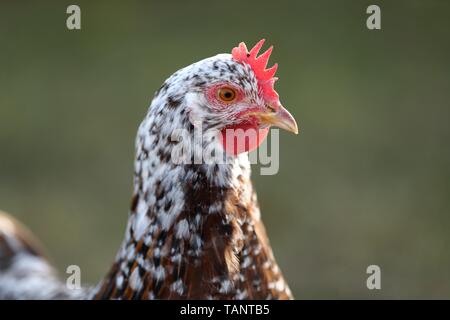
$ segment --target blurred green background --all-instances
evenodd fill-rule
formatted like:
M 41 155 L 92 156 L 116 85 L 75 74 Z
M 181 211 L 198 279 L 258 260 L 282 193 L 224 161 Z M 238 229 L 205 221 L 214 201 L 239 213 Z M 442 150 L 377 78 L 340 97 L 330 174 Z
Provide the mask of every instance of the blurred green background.
M 83 282 L 95 284 L 108 269 L 123 236 L 131 194 L 135 131 L 146 111 L 154 92 L 168 76 L 179 68 L 206 57 L 229 51 L 242 40 L 251 45 L 263 37 L 276 46 L 271 61 L 280 63 L 277 87 L 283 103 L 296 116 L 302 130 L 299 136 L 281 133 L 280 170 L 276 176 L 260 176 L 255 169 L 253 178 L 275 254 L 297 298 L 450 298 L 450 105 L 450 1 L 376 1 L 382 12 L 382 31 L 369 31 L 366 27 L 366 9 L 373 1 L 223 1 L 189 1 L 164 4 L 155 2 L 67 1 L 2 1 L 0 5 L 0 208 L 11 213 L 31 228 L 43 242 L 63 276 L 68 264 L 81 265 Z M 78 3 L 82 12 L 82 31 L 66 30 L 66 7 Z M 371 264 L 380 265 L 382 272 L 382 289 L 371 291 L 366 288 L 366 267 Z

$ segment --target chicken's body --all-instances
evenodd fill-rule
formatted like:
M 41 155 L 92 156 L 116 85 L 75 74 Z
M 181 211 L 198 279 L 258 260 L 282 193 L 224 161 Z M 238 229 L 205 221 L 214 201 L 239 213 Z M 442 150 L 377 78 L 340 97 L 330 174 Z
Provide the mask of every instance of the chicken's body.
M 140 126 L 137 136 L 133 199 L 125 237 L 111 270 L 96 288 L 90 291 L 87 298 L 100 299 L 290 299 L 291 294 L 274 258 L 260 215 L 255 192 L 250 180 L 250 166 L 246 150 L 258 145 L 267 133 L 269 127 L 259 127 L 263 121 L 296 131 L 295 121 L 281 105 L 273 88 L 273 70 L 265 71 L 256 55 L 263 42 L 259 42 L 257 50 L 246 53 L 246 46 L 233 49 L 233 55 L 222 54 L 198 62 L 178 71 L 170 77 L 156 93 L 146 117 Z M 242 148 L 229 149 L 217 132 L 244 123 L 246 127 L 255 126 L 258 130 L 258 139 L 251 141 Z M 231 150 L 208 162 L 204 158 L 204 150 L 227 150 Z M 236 95 L 230 104 L 223 91 Z M 177 129 L 185 134 L 181 139 L 173 136 Z M 203 129 L 199 140 L 195 137 L 199 126 Z
M 58 278 L 55 270 L 43 255 L 39 245 L 27 229 L 14 219 L 5 213 L 0 212 L 0 300 L 9 299 L 77 299 L 81 298 L 85 296 L 84 290 L 69 290 L 63 282 Z

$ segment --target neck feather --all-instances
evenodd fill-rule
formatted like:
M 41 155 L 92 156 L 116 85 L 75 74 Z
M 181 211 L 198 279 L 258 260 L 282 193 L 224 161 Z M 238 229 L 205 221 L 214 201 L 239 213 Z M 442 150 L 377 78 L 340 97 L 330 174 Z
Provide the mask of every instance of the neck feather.
M 168 129 L 163 127 L 161 119 L 166 116 L 163 110 L 157 104 L 152 106 L 148 115 L 140 126 L 136 143 L 137 154 L 135 162 L 134 190 L 131 208 L 124 241 L 116 258 L 116 263 L 111 272 L 114 276 L 114 284 L 109 286 L 109 291 L 100 283 L 97 295 L 119 297 L 140 294 L 150 298 L 165 296 L 163 290 L 173 298 L 186 296 L 188 290 L 191 297 L 205 298 L 201 292 L 204 288 L 194 285 L 188 286 L 187 281 L 183 281 L 181 276 L 190 278 L 192 283 L 205 283 L 216 281 L 218 286 L 232 274 L 236 274 L 239 263 L 236 255 L 242 246 L 242 226 L 248 218 L 249 211 L 259 215 L 255 197 L 250 180 L 250 168 L 247 153 L 227 159 L 226 164 L 178 164 L 171 160 L 173 148 L 178 144 L 171 142 L 171 132 L 176 128 L 185 128 L 191 133 L 193 129 L 181 107 L 171 110 L 173 115 Z M 143 282 L 147 277 L 151 274 L 151 284 Z

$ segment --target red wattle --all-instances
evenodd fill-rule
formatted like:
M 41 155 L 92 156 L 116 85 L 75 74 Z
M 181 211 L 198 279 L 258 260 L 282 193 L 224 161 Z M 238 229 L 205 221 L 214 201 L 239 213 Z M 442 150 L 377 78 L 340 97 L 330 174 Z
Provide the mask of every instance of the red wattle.
M 267 136 L 270 128 L 268 127 L 264 128 L 260 128 L 256 123 L 250 122 L 244 122 L 238 124 L 227 127 L 221 131 L 221 142 L 227 154 L 236 155 L 245 152 L 249 152 L 257 148 L 264 140 Z

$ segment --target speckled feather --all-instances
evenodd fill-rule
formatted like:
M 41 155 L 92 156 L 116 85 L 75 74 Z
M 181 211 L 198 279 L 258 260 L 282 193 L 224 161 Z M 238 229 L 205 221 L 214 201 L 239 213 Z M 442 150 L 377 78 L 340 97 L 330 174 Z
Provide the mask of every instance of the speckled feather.
M 136 146 L 137 152 L 135 165 L 134 192 L 130 215 L 125 238 L 114 264 L 106 278 L 98 285 L 93 297 L 99 299 L 290 299 L 291 294 L 274 258 L 260 215 L 255 192 L 250 181 L 250 167 L 247 154 L 228 156 L 227 164 L 174 164 L 171 160 L 172 149 L 175 144 L 170 138 L 172 131 L 177 128 L 184 128 L 192 132 L 194 128 L 190 120 L 193 115 L 201 119 L 208 128 L 223 126 L 224 117 L 218 122 L 217 117 L 208 117 L 208 109 L 201 93 L 204 86 L 219 81 L 231 82 L 244 88 L 246 95 L 259 100 L 257 81 L 250 67 L 234 61 L 230 55 L 222 54 L 194 64 L 179 71 L 169 78 L 156 93 L 147 115 L 139 129 Z M 202 148 L 218 143 L 214 136 L 203 140 Z

